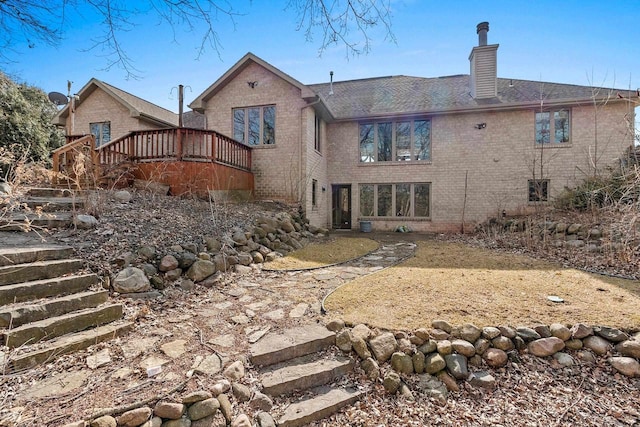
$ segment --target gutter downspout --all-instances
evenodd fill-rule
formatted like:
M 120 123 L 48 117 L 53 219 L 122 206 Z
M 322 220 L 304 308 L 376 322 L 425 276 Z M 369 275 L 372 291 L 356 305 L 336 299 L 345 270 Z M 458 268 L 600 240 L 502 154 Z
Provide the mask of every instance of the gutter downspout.
M 304 182 L 304 189 L 299 189 L 299 198 L 302 199 L 302 194 L 306 194 L 306 180 L 303 173 L 303 141 L 305 144 L 305 150 L 306 148 L 306 141 L 303 137 L 303 126 L 301 126 L 300 137 L 300 142 L 299 169 L 301 182 Z M 308 103 L 303 107 L 301 109 L 301 119 L 303 115 L 303 110 L 308 107 L 312 107 L 322 101 L 319 95 L 316 95 L 316 99 L 313 101 Z M 303 210 L 306 217 L 306 196 L 304 200 L 305 205 Z M 302 200 L 300 200 L 300 204 L 302 207 Z

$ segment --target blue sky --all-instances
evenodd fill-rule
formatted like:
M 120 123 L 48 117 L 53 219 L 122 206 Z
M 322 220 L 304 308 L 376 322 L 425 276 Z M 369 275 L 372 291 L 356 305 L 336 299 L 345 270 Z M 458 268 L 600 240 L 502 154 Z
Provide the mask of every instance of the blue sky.
M 304 31 L 296 31 L 297 21 L 295 11 L 284 9 L 288 1 L 242 0 L 230 2 L 245 15 L 235 17 L 236 27 L 223 15 L 216 21 L 221 47 L 219 54 L 211 49 L 196 60 L 200 36 L 197 28 L 190 32 L 179 29 L 174 36 L 169 27 L 157 25 L 158 20 L 141 15 L 131 17 L 133 28 L 119 35 L 124 47 L 141 73 L 141 79 L 126 79 L 125 71 L 115 68 L 105 72 L 106 60 L 96 51 L 86 51 L 100 34 L 99 19 L 86 10 L 81 11 L 82 15 L 67 11 L 69 20 L 62 43 L 55 48 L 38 43 L 33 49 L 16 43 L 15 63 L 0 65 L 2 69 L 20 80 L 49 91 L 66 92 L 66 80 L 73 80 L 73 89 L 79 90 L 92 76 L 166 108 L 178 112 L 176 88 L 180 83 L 186 86 L 185 101 L 189 103 L 246 53 L 250 51 L 303 83 L 311 84 L 328 81 L 331 70 L 336 81 L 401 74 L 414 76 L 431 77 L 469 73 L 468 54 L 477 43 L 476 24 L 483 21 L 490 22 L 489 44 L 498 43 L 498 77 L 624 88 L 640 89 L 640 0 L 602 1 L 456 1 L 392 0 L 392 29 L 397 43 L 385 42 L 382 30 L 373 30 L 371 52 L 365 55 L 347 57 L 344 45 L 332 46 L 319 56 L 320 34 L 312 41 L 306 41 Z

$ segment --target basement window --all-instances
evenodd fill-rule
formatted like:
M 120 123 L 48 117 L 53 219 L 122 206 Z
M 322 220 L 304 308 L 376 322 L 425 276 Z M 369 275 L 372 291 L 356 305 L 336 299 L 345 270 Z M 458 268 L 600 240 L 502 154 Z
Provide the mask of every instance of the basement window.
M 314 179 L 312 181 L 312 210 L 316 210 L 318 206 L 317 197 L 318 180 Z
M 395 184 L 360 184 L 359 188 L 360 202 L 360 217 L 383 217 L 390 218 L 395 217 L 400 218 L 405 217 L 426 218 L 430 218 L 430 183 L 399 183 Z
M 552 111 L 540 112 L 535 112 L 535 139 L 536 145 L 551 144 L 565 144 L 570 142 L 570 111 L 566 109 Z
M 548 201 L 549 179 L 532 179 L 528 181 L 528 202 L 544 202 Z

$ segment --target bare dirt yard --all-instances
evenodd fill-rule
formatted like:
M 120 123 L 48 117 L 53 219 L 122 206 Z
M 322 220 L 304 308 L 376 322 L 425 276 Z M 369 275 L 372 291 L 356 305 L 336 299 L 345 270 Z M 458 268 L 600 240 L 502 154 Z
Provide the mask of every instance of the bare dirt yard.
M 596 325 L 611 325 L 630 330 L 640 330 L 640 282 L 593 274 L 525 256 L 471 247 L 463 244 L 431 240 L 419 242 L 416 256 L 400 264 L 371 276 L 357 279 L 342 287 L 328 297 L 325 304 L 329 312 L 351 323 L 364 323 L 381 328 L 413 330 L 422 327 L 431 320 L 443 319 L 457 325 L 472 323 L 478 326 L 527 325 L 562 323 L 571 325 L 580 322 Z M 548 296 L 559 296 L 564 302 L 552 302 Z

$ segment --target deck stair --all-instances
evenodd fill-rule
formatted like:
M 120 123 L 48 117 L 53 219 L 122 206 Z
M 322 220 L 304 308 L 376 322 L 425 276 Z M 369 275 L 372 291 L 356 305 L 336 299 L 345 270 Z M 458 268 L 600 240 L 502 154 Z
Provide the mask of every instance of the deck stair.
M 73 258 L 73 248 L 44 245 L 38 246 L 6 248 L 0 249 L 0 344 L 9 348 L 5 354 L 0 354 L 4 373 L 28 369 L 51 360 L 60 355 L 80 350 L 123 334 L 131 328 L 132 324 L 122 320 L 123 305 L 108 303 L 108 292 L 100 287 L 96 274 L 83 272 L 83 261 Z
M 74 214 L 83 213 L 85 205 L 85 199 L 81 191 L 59 188 L 31 188 L 26 193 L 24 197 L 19 200 L 18 209 L 13 209 L 7 219 L 0 218 L 0 231 L 26 231 L 30 229 L 46 229 L 70 227 L 73 223 Z
M 277 334 L 270 334 L 250 347 L 251 362 L 260 369 L 260 376 L 264 393 L 276 399 L 280 396 L 306 391 L 312 394 L 311 398 L 304 399 L 289 406 L 278 420 L 278 427 L 299 427 L 330 416 L 345 406 L 352 404 L 360 398 L 362 392 L 353 388 L 331 385 L 343 376 L 353 370 L 354 364 L 352 358 L 332 355 L 328 349 L 335 345 L 335 334 L 320 325 L 309 325 L 286 330 Z

